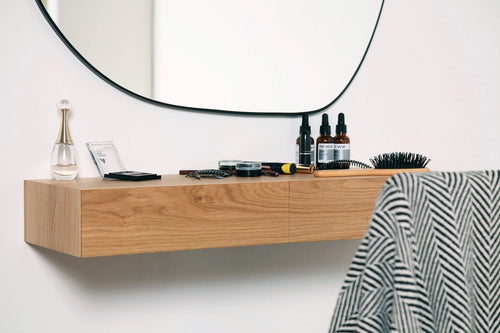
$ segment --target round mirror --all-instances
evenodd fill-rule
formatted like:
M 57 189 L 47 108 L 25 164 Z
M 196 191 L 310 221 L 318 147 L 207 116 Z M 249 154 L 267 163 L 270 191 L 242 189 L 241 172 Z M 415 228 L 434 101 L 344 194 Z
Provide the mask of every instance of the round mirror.
M 339 98 L 355 76 L 367 52 L 376 29 L 383 5 L 383 0 L 255 0 L 251 1 L 233 0 L 191 0 L 187 1 L 157 0 L 35 0 L 50 24 L 66 44 L 80 60 L 99 76 L 117 88 L 140 99 L 165 106 L 218 111 L 261 113 L 302 113 L 322 110 Z

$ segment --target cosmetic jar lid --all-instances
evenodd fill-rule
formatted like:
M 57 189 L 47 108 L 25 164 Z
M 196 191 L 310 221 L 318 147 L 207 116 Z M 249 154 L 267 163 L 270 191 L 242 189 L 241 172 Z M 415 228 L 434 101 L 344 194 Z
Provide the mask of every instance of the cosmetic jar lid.
M 261 176 L 261 172 L 262 166 L 261 162 L 256 162 L 244 161 L 236 164 L 236 176 L 245 177 L 256 177 Z
M 231 170 L 236 170 L 237 164 L 242 162 L 244 161 L 238 160 L 221 160 L 218 162 L 219 170 L 228 170 L 233 171 Z

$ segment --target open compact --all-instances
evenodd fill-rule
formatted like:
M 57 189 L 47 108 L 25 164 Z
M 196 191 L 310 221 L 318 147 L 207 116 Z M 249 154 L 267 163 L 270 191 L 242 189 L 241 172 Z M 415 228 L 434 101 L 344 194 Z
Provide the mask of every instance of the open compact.
M 261 162 L 257 162 L 243 161 L 244 162 L 237 163 L 236 166 L 236 176 L 243 177 L 256 177 L 261 176 L 262 172 L 261 173 L 262 167 Z
M 242 163 L 244 161 L 238 160 L 221 160 L 218 162 L 219 170 L 228 171 L 232 171 L 232 172 L 236 171 L 236 168 L 238 163 Z

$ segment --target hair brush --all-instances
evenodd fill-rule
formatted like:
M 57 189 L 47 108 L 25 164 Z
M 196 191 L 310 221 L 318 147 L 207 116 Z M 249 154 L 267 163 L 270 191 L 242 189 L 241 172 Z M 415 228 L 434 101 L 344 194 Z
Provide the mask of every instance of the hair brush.
M 326 163 L 317 168 L 319 170 L 340 169 L 347 164 L 362 169 L 406 169 L 425 168 L 430 161 L 427 157 L 419 154 L 403 152 L 397 152 L 395 153 L 385 153 L 369 159 L 373 167 L 370 167 L 369 165 L 359 161 L 353 160 L 339 160 Z
M 372 167 L 362 162 L 353 160 L 341 160 L 329 162 L 320 166 L 315 173 L 316 177 L 342 176 L 382 175 L 391 175 L 400 172 L 416 172 L 429 171 L 427 164 L 431 161 L 428 158 L 419 154 L 402 152 L 380 154 L 370 159 Z M 359 169 L 345 169 L 346 164 L 355 167 Z
M 371 162 L 375 169 L 406 169 L 425 168 L 430 161 L 427 157 L 419 154 L 403 152 L 398 152 L 396 153 L 387 153 L 376 156 L 370 159 L 370 163 Z
M 342 169 L 345 169 L 346 164 L 347 165 L 363 169 L 371 169 L 372 167 L 362 162 L 354 160 L 337 160 L 329 162 L 325 163 L 315 169 L 319 170 Z

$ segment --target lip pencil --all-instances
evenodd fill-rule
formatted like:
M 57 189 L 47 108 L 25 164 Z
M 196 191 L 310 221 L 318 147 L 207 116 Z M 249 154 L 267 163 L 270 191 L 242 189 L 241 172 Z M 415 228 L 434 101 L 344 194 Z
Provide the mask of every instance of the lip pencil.
M 261 170 L 261 174 L 264 175 L 268 176 L 277 177 L 280 175 L 279 172 L 272 171 L 268 170 Z

